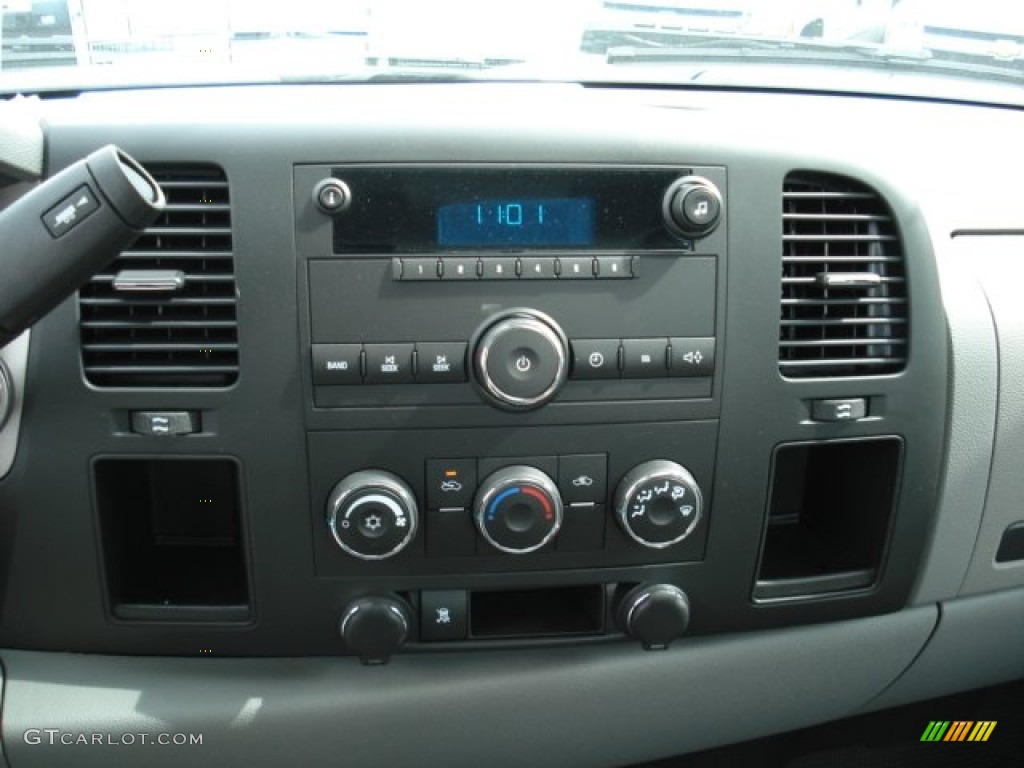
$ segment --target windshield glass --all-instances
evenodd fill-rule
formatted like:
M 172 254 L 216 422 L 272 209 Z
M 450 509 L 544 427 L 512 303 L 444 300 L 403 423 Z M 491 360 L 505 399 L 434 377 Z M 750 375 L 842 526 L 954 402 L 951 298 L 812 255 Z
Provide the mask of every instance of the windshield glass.
M 1021 93 L 1024 82 L 1024 5 L 1006 0 L 581 0 L 518 0 L 514 3 L 485 0 L 290 0 L 286 3 L 225 0 L 0 0 L 3 16 L 0 58 L 0 90 L 5 93 L 171 84 L 382 79 L 503 79 L 614 82 L 665 82 L 831 89 L 840 84 L 862 92 L 925 89 L 931 94 L 981 81 Z

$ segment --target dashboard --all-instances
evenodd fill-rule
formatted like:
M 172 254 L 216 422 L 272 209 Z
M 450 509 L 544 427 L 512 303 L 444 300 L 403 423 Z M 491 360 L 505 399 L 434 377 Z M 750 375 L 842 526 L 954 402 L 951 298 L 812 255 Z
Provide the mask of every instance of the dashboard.
M 626 766 L 1024 676 L 1024 519 L 1019 509 L 1024 315 L 1017 294 L 1024 236 L 1015 147 L 1024 119 L 1018 110 L 977 105 L 820 94 L 694 91 L 530 83 L 383 84 L 155 89 L 45 98 L 16 107 L 40 127 L 36 170 L 48 177 L 108 143 L 135 157 L 166 195 L 166 207 L 129 247 L 4 350 L 0 443 L 0 627 L 4 754 L 10 765 L 277 764 L 299 742 L 308 764 L 420 765 L 425 753 L 451 764 Z M 201 749 L 126 747 L 125 733 L 204 732 Z M 119 737 L 88 750 L 26 736 L 44 729 Z M 11 178 L 8 201 L 28 186 Z

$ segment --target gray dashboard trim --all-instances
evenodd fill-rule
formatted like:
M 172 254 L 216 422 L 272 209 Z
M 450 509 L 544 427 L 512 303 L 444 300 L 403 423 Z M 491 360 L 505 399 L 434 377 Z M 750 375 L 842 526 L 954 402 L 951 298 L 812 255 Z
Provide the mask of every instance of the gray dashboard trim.
M 997 684 L 1024 677 L 1024 590 L 1018 589 L 960 599 L 941 604 L 941 616 L 936 632 L 919 658 L 897 681 L 868 705 L 865 710 L 881 709 L 970 689 Z
M 644 652 L 634 644 L 529 651 L 398 656 L 386 667 L 362 667 L 352 659 L 249 659 L 120 657 L 7 650 L 0 653 L 8 677 L 3 712 L 3 740 L 12 762 L 20 768 L 74 766 L 281 765 L 300 757 L 303 765 L 421 766 L 430 754 L 450 768 L 488 766 L 615 766 L 688 752 L 838 718 L 864 705 L 903 671 L 920 652 L 935 627 L 937 608 L 926 606 L 884 616 L 797 629 L 679 642 L 666 652 Z M 203 746 L 155 746 L 28 744 L 25 731 L 51 727 L 67 733 L 108 734 L 116 742 L 121 734 L 202 733 Z
M 920 576 L 911 597 L 911 604 L 933 603 L 957 596 L 966 575 L 985 504 L 995 431 L 999 377 L 999 359 L 992 317 L 986 297 L 969 260 L 972 244 L 961 239 L 941 239 L 934 243 L 937 265 L 949 332 L 950 362 L 950 391 L 946 451 L 940 495 L 931 542 Z
M 996 329 L 999 362 L 998 411 L 985 508 L 973 556 L 962 590 L 963 595 L 1024 586 L 1024 561 L 1000 564 L 995 563 L 995 555 L 1004 531 L 1010 524 L 1024 520 L 1021 500 L 1024 496 L 1024 396 L 1024 305 L 1021 301 L 1019 276 L 1024 255 L 1024 238 L 1008 236 L 962 238 L 966 261 L 968 255 L 989 302 Z

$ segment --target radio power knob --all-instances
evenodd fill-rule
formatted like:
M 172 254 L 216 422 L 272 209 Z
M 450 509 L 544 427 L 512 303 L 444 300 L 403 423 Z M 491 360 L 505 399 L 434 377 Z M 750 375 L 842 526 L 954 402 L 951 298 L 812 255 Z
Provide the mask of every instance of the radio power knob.
M 707 236 L 718 226 L 722 214 L 723 204 L 720 192 L 712 182 L 702 177 L 688 176 L 675 181 L 665 192 L 663 203 L 663 214 L 666 225 L 673 234 L 683 238 L 695 238 Z
M 398 554 L 411 542 L 417 530 L 418 518 L 416 501 L 411 489 L 398 477 L 388 472 L 377 470 L 363 470 L 347 476 L 332 489 L 327 502 L 327 524 L 336 542 L 346 553 L 363 560 L 382 560 Z
M 653 460 L 638 465 L 624 476 L 617 487 L 615 499 L 615 513 L 620 526 L 635 541 L 647 548 L 662 549 L 682 541 L 694 531 L 701 517 L 703 503 L 701 491 L 694 478 L 685 468 L 674 462 L 666 460 Z
M 529 410 L 541 407 L 555 397 L 568 376 L 568 341 L 563 331 L 553 319 L 542 313 L 528 309 L 514 309 L 493 317 L 474 335 L 473 350 L 473 380 L 481 395 L 493 405 L 506 410 Z

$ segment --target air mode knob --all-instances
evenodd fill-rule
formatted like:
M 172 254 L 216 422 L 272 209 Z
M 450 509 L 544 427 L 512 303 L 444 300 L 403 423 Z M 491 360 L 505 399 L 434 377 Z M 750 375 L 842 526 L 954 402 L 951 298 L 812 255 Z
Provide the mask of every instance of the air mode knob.
M 652 460 L 636 466 L 623 477 L 618 486 L 615 499 L 615 515 L 621 527 L 634 541 L 648 548 L 661 549 L 680 542 L 692 533 L 701 517 L 703 502 L 701 492 L 694 478 L 685 468 L 674 462 L 666 460 Z
M 666 225 L 673 234 L 683 238 L 694 238 L 709 235 L 717 226 L 721 217 L 723 206 L 721 194 L 712 182 L 702 177 L 688 176 L 675 181 L 666 191 L 663 202 L 663 214 Z
M 418 520 L 416 499 L 408 486 L 396 475 L 381 470 L 363 470 L 347 476 L 332 489 L 327 502 L 327 524 L 337 544 L 350 555 L 365 560 L 381 560 L 397 554 L 408 545 L 416 533 Z
M 531 466 L 511 466 L 496 471 L 487 477 L 479 487 L 474 504 L 474 518 L 481 535 L 498 550 L 512 554 L 523 554 L 537 550 L 553 539 L 562 525 L 563 505 L 556 484 L 543 472 Z
M 474 335 L 473 354 L 473 377 L 479 391 L 493 405 L 506 410 L 528 410 L 540 407 L 555 397 L 568 376 L 568 341 L 563 331 L 553 319 L 542 313 L 528 309 L 516 309 L 494 316 Z

